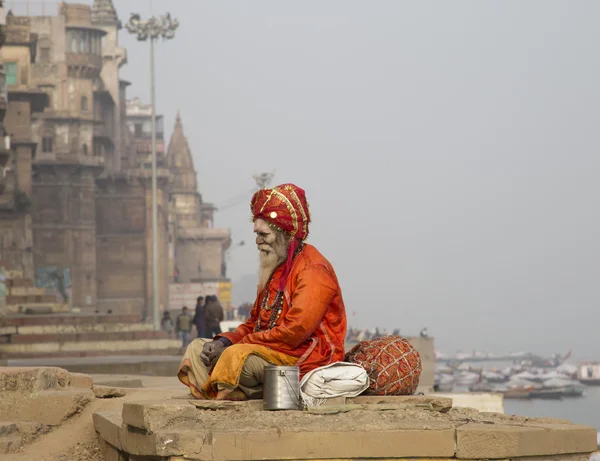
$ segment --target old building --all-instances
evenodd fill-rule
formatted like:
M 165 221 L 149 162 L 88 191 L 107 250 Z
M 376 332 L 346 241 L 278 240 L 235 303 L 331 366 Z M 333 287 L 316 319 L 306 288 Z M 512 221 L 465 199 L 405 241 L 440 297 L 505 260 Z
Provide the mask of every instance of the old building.
M 0 137 L 0 168 L 6 162 L 0 181 L 0 262 L 13 270 L 19 270 L 45 288 L 48 280 L 60 279 L 63 288 L 68 284 L 68 298 L 72 308 L 141 314 L 149 321 L 152 304 L 152 236 L 151 107 L 137 99 L 127 100 L 128 83 L 119 77 L 120 70 L 127 62 L 127 53 L 117 42 L 121 25 L 111 0 L 95 0 L 91 5 L 60 3 L 56 15 L 30 16 L 8 15 L 6 31 L 7 39 L 1 55 L 6 64 L 7 107 L 0 95 L 0 123 L 3 109 L 7 108 L 6 129 L 11 138 L 10 155 L 2 156 L 3 138 Z M 158 297 L 161 310 L 169 307 L 172 286 L 184 287 L 196 296 L 202 292 L 220 295 L 227 306 L 230 281 L 226 278 L 225 255 L 230 239 L 229 230 L 213 228 L 213 206 L 201 200 L 190 150 L 178 116 L 167 154 L 165 148 L 162 117 L 157 115 L 156 136 L 158 195 Z
M 152 302 L 152 220 L 151 157 L 151 142 L 150 109 L 136 98 L 131 101 L 122 101 L 121 107 L 125 107 L 126 111 L 121 124 L 121 141 L 122 160 L 121 171 L 107 173 L 98 179 L 97 210 L 98 305 L 101 310 L 110 309 L 130 313 L 142 312 L 145 318 L 150 318 Z M 161 310 L 168 306 L 168 223 L 169 191 L 171 176 L 164 166 L 164 149 L 162 125 L 157 123 L 157 172 L 159 275 L 158 293 Z M 122 98 L 126 94 L 122 83 Z
M 171 306 L 175 308 L 192 303 L 196 296 L 203 294 L 217 294 L 227 307 L 230 302 L 230 282 L 226 276 L 225 254 L 231 242 L 230 229 L 213 228 L 214 205 L 204 202 L 198 191 L 197 176 L 190 148 L 184 132 L 181 118 L 178 114 L 167 152 L 167 162 L 169 170 L 174 177 L 170 192 L 171 214 L 170 224 L 171 256 L 174 278 L 170 290 Z
M 2 50 L 5 72 L 6 93 L 8 101 L 3 127 L 10 138 L 10 158 L 4 169 L 4 190 L 0 198 L 0 251 L 3 263 L 9 268 L 23 272 L 26 278 L 34 278 L 34 258 L 31 210 L 33 197 L 32 174 L 32 167 L 38 148 L 32 128 L 32 120 L 40 114 L 49 105 L 48 95 L 35 84 L 33 74 L 34 67 L 37 59 L 38 36 L 32 30 L 32 19 L 8 14 L 4 30 L 6 37 Z

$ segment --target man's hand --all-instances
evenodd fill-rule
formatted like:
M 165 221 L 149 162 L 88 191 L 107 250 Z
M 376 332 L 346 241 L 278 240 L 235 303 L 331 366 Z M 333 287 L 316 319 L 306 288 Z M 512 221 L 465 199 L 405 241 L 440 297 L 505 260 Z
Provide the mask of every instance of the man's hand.
M 216 340 L 212 341 L 204 344 L 203 349 L 200 355 L 200 358 L 204 365 L 210 368 L 215 364 L 225 348 L 223 342 Z

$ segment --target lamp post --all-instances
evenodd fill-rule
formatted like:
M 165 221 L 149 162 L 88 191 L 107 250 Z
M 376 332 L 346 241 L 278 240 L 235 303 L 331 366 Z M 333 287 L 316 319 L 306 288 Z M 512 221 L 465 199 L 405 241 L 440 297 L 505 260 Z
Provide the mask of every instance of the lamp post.
M 153 316 L 154 329 L 159 331 L 160 327 L 158 293 L 158 245 L 157 182 L 156 159 L 156 122 L 155 99 L 155 75 L 154 52 L 154 43 L 158 38 L 169 39 L 173 39 L 180 23 L 175 19 L 171 19 L 170 13 L 159 17 L 152 16 L 146 20 L 141 20 L 140 14 L 132 14 L 128 22 L 125 27 L 129 33 L 137 36 L 138 41 L 145 41 L 150 38 L 150 55 L 151 67 L 150 71 L 151 81 L 151 128 L 152 170 L 152 282 Z

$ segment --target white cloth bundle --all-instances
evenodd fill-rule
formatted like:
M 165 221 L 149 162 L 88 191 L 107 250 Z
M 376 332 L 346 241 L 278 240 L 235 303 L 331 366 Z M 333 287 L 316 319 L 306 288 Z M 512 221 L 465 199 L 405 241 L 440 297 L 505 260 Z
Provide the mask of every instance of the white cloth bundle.
M 351 363 L 337 362 L 332 364 L 312 370 L 304 376 L 300 383 L 300 392 L 304 402 L 319 401 L 342 396 L 350 398 L 358 396 L 369 387 L 369 379 L 365 370 L 359 365 Z

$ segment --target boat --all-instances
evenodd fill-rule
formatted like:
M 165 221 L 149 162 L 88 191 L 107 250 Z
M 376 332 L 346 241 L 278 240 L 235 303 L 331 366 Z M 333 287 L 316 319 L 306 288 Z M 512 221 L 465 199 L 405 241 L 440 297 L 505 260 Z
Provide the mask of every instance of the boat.
M 562 378 L 552 378 L 547 380 L 543 382 L 544 389 L 549 390 L 554 390 L 562 392 L 563 397 L 579 397 L 583 396 L 585 391 L 585 387 L 576 381 L 571 380 Z
M 563 397 L 563 391 L 560 389 L 535 389 L 530 391 L 531 399 L 535 399 L 561 400 Z
M 505 399 L 532 399 L 532 389 L 520 389 L 516 388 L 514 389 L 509 389 L 501 392 Z
M 583 384 L 588 385 L 600 385 L 600 362 L 582 362 L 578 364 L 578 381 Z

